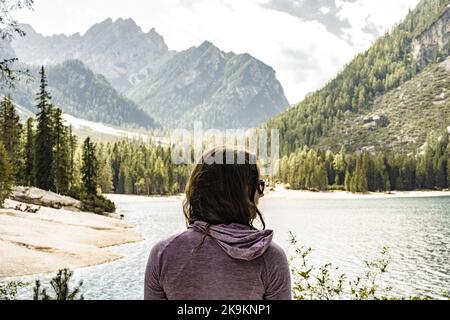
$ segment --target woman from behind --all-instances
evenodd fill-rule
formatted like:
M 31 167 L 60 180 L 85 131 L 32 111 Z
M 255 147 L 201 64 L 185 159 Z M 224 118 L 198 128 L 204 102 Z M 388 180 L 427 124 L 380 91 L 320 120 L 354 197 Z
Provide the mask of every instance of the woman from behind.
M 145 277 L 144 298 L 150 300 L 159 299 L 182 300 L 287 300 L 291 299 L 291 283 L 288 262 L 284 251 L 272 241 L 274 231 L 265 229 L 265 222 L 258 208 L 259 199 L 264 193 L 264 181 L 260 179 L 259 169 L 254 155 L 248 152 L 222 147 L 206 152 L 201 162 L 196 165 L 191 175 L 186 188 L 186 197 L 183 208 L 188 230 L 161 241 L 153 247 L 148 260 Z M 258 218 L 264 230 L 255 229 L 253 222 Z

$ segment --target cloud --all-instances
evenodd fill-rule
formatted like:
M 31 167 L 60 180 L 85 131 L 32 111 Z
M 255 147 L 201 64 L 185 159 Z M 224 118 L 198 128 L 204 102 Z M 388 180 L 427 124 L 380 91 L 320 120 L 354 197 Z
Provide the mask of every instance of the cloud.
M 261 5 L 266 8 L 284 12 L 305 21 L 316 21 L 322 23 L 328 31 L 340 37 L 343 35 L 343 29 L 351 26 L 347 19 L 342 19 L 337 16 L 338 8 L 336 5 L 335 0 L 267 0 L 261 2 Z
M 336 7 L 338 8 L 337 15 L 339 19 L 350 21 L 350 27 L 344 28 L 345 35 L 353 44 L 358 49 L 367 48 L 368 45 L 373 42 L 375 38 L 387 31 L 402 20 L 408 12 L 409 8 L 413 9 L 420 0 L 398 0 L 394 1 L 388 0 L 359 0 L 355 1 L 341 0 L 336 0 Z
M 132 18 L 146 31 L 154 27 L 165 39 L 170 49 L 180 51 L 208 40 L 223 50 L 238 53 L 247 52 L 274 68 L 290 103 L 299 102 L 305 95 L 319 88 L 360 51 L 367 48 L 374 38 L 373 31 L 388 27 L 402 18 L 408 5 L 419 0 L 398 0 L 389 2 L 388 18 L 383 19 L 384 5 L 379 3 L 388 0 L 346 0 L 212 0 L 154 0 L 150 1 L 134 0 L 121 1 L 114 0 L 40 0 L 35 3 L 35 12 L 24 12 L 18 15 L 19 20 L 31 24 L 37 31 L 45 34 L 85 32 L 90 26 L 107 18 Z

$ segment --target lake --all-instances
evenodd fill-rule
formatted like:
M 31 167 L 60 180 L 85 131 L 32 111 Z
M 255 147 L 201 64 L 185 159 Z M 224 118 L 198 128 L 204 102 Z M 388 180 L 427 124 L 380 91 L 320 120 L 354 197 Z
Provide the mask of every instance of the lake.
M 383 279 L 383 285 L 392 285 L 394 293 L 407 296 L 419 292 L 439 293 L 450 289 L 450 197 L 422 198 L 358 199 L 295 200 L 270 198 L 261 200 L 260 208 L 266 220 L 267 228 L 275 231 L 274 240 L 284 248 L 288 249 L 288 232 L 293 231 L 301 245 L 314 248 L 310 260 L 315 265 L 322 265 L 329 262 L 348 275 L 362 274 L 365 260 L 371 260 L 379 257 L 383 246 L 388 246 L 390 250 L 391 263 Z M 183 231 L 185 227 L 181 207 L 181 199 L 168 197 L 152 198 L 112 195 L 111 198 L 117 203 L 118 212 L 124 214 L 127 220 L 136 225 L 136 231 L 142 234 L 146 241 L 106 249 L 125 256 L 121 260 L 98 266 L 77 269 L 74 278 L 84 280 L 83 291 L 86 299 L 142 299 L 144 271 L 150 249 L 158 241 L 172 234 Z M 28 298 L 30 290 L 25 294 L 21 294 L 21 298 Z M 45 281 L 51 277 L 46 275 L 39 278 Z

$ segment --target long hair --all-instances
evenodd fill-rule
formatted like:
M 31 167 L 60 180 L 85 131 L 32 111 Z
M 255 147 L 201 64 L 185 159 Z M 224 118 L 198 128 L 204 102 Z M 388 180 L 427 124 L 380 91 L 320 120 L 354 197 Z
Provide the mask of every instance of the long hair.
M 246 151 L 233 148 L 217 147 L 204 154 L 201 161 L 194 168 L 186 187 L 186 197 L 183 204 L 183 210 L 187 224 L 192 224 L 196 221 L 201 220 L 211 225 L 237 223 L 249 226 L 254 229 L 253 222 L 258 217 L 265 230 L 265 223 L 261 213 L 254 202 L 254 196 L 258 189 L 259 178 L 259 169 L 256 163 L 256 156 Z

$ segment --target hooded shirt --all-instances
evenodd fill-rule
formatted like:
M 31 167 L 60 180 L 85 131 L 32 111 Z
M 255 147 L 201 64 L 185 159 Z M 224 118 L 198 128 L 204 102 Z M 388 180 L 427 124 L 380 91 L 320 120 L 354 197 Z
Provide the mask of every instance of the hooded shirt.
M 272 241 L 273 235 L 273 230 L 255 230 L 248 226 L 236 223 L 215 225 L 208 226 L 207 222 L 197 221 L 184 232 L 173 236 L 156 244 L 151 250 L 147 265 L 145 276 L 144 298 L 148 300 L 269 300 L 291 300 L 291 278 L 287 258 L 282 248 Z

